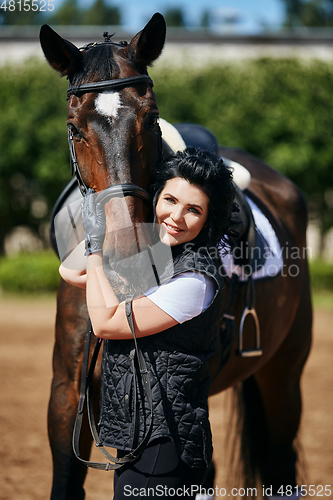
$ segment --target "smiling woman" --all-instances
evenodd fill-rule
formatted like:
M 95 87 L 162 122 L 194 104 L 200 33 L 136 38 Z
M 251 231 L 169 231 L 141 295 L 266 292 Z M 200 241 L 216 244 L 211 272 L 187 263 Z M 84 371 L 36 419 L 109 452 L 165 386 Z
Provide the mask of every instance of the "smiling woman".
M 163 243 L 173 246 L 190 241 L 196 237 L 203 228 L 207 220 L 209 199 L 207 195 L 198 187 L 188 182 L 187 180 L 180 177 L 176 177 L 167 181 L 165 186 L 160 195 L 156 207 L 156 220 L 161 227 L 160 236 Z
M 148 446 L 137 458 L 115 473 L 115 499 L 124 498 L 126 485 L 154 488 L 158 485 L 171 488 L 202 484 L 212 457 L 212 446 L 208 412 L 208 392 L 210 382 L 208 360 L 214 351 L 223 294 L 223 277 L 219 274 L 220 262 L 215 246 L 232 236 L 234 201 L 234 188 L 231 172 L 218 157 L 206 152 L 188 149 L 163 163 L 157 173 L 153 188 L 154 196 L 155 222 L 158 226 L 161 244 L 171 248 L 171 259 L 165 268 L 172 266 L 173 271 L 166 274 L 160 269 L 158 286 L 153 286 L 140 296 L 132 300 L 134 327 L 146 363 L 153 392 L 153 419 Z M 120 303 L 104 271 L 102 251 L 106 228 L 104 206 L 99 203 L 95 193 L 89 192 L 82 206 L 82 215 L 86 238 L 87 272 L 85 279 L 81 269 L 77 274 L 77 286 L 82 286 L 82 279 L 86 281 L 88 309 L 95 335 L 105 339 L 102 367 L 102 384 L 100 424 L 100 439 L 104 445 L 118 448 L 118 457 L 123 457 L 142 441 L 152 417 L 149 403 L 146 399 L 132 400 L 136 384 L 130 354 L 133 348 L 133 335 L 127 320 L 125 302 Z M 62 277 L 75 284 L 65 261 L 61 268 Z M 140 426 L 134 431 L 135 415 L 140 407 Z M 220 217 L 214 215 L 218 209 Z

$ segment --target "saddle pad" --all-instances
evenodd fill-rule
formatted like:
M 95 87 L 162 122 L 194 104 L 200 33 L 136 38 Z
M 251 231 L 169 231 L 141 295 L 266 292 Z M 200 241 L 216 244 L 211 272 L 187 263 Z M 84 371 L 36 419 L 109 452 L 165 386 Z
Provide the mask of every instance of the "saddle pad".
M 277 275 L 282 271 L 283 263 L 282 251 L 274 229 L 266 217 L 254 202 L 246 196 L 247 201 L 252 211 L 256 227 L 263 238 L 265 242 L 264 257 L 265 255 L 265 264 L 258 270 L 253 272 L 253 278 L 257 280 L 260 279 L 273 277 Z M 233 274 L 238 274 L 240 278 L 240 281 L 247 281 L 246 270 L 243 268 L 234 264 L 233 257 L 229 250 L 226 254 L 226 248 L 221 249 L 221 257 L 226 274 L 230 277 Z

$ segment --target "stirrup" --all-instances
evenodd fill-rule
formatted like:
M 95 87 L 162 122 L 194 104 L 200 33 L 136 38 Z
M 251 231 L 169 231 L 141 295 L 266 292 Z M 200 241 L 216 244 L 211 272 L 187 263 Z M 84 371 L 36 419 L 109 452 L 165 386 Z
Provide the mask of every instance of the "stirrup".
M 236 353 L 241 357 L 254 357 L 261 356 L 263 352 L 260 346 L 260 327 L 258 317 L 254 306 L 255 300 L 255 295 L 254 282 L 252 272 L 248 277 L 247 287 L 245 295 L 245 307 L 241 318 L 239 330 L 239 348 Z M 250 315 L 253 317 L 255 325 L 255 336 L 256 340 L 255 344 L 255 348 L 251 349 L 243 349 L 243 332 L 245 320 L 248 315 Z
M 241 357 L 253 357 L 260 356 L 264 353 L 260 347 L 260 329 L 259 322 L 256 311 L 254 308 L 245 307 L 241 318 L 239 330 L 239 348 L 236 353 Z M 256 344 L 254 349 L 243 349 L 243 331 L 245 320 L 248 315 L 251 315 L 253 318 L 255 323 L 256 339 Z

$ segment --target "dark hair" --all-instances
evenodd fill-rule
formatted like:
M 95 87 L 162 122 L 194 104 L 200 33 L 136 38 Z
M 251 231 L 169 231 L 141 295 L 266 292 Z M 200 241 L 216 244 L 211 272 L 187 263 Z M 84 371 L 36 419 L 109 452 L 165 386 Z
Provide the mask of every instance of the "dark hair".
M 228 168 L 218 156 L 207 151 L 197 150 L 193 148 L 187 148 L 183 152 L 179 152 L 162 163 L 157 170 L 152 189 L 154 195 L 153 202 L 154 212 L 155 210 L 158 198 L 167 181 L 173 178 L 178 177 L 185 179 L 190 183 L 199 187 L 209 197 L 209 207 L 207 225 L 207 244 L 212 245 L 216 245 L 222 242 L 230 244 L 230 239 L 236 235 L 233 229 L 235 224 L 233 214 L 238 211 L 238 206 L 234 203 L 235 191 L 235 186 L 233 182 L 232 170 Z

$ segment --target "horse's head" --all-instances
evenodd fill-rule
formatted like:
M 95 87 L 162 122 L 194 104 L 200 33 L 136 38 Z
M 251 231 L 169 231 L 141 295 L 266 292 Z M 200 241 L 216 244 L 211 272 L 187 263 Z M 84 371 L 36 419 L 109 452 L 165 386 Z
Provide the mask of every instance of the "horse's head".
M 117 189 L 104 198 L 107 223 L 107 234 L 104 244 L 104 263 L 112 264 L 133 254 L 146 238 L 140 233 L 143 221 L 148 221 L 149 207 L 143 191 L 135 190 L 136 187 L 146 189 L 161 155 L 161 135 L 158 123 L 158 110 L 152 86 L 152 82 L 147 75 L 147 68 L 160 54 L 164 45 L 166 28 L 163 16 L 156 13 L 142 31 L 137 34 L 129 43 L 125 42 L 115 43 L 105 34 L 105 42 L 89 44 L 80 49 L 61 37 L 45 24 L 41 29 L 40 36 L 41 46 L 50 65 L 69 80 L 67 125 L 72 156 L 77 172 L 82 191 L 89 187 L 98 192 L 115 185 L 126 185 L 124 196 L 119 196 Z M 104 266 L 107 273 L 109 266 Z

